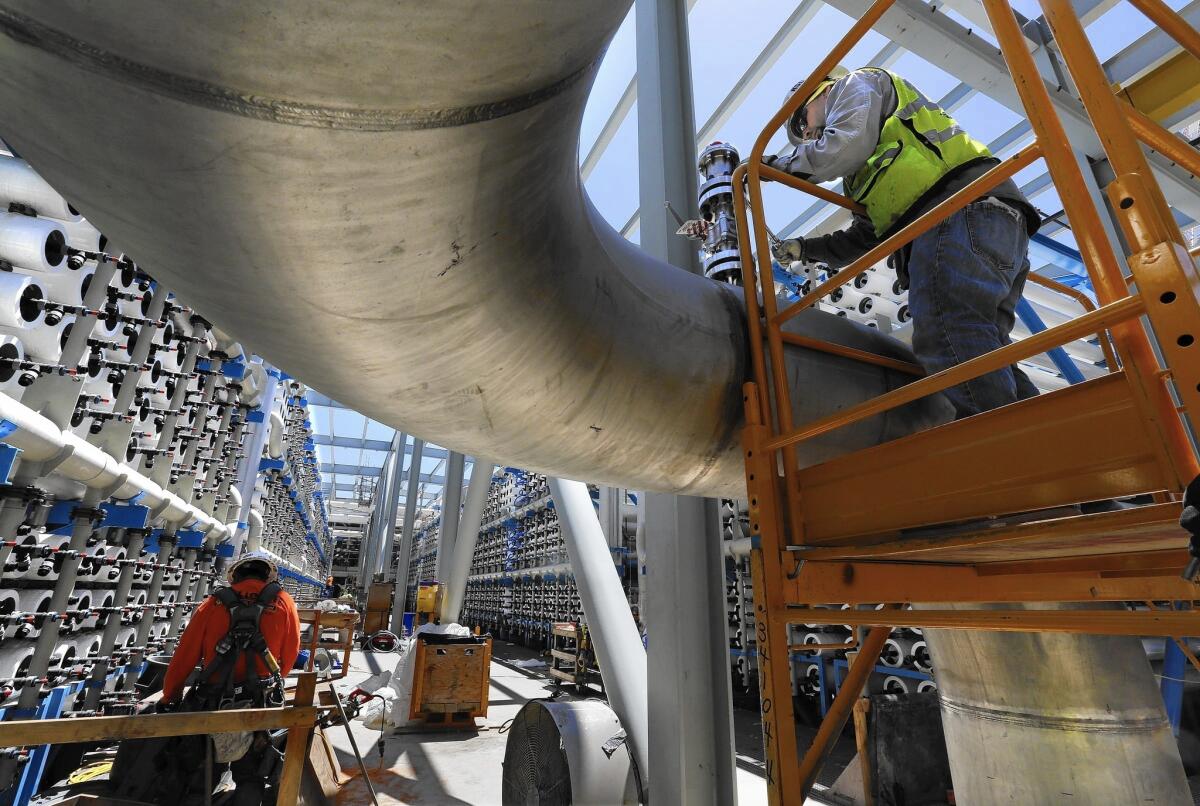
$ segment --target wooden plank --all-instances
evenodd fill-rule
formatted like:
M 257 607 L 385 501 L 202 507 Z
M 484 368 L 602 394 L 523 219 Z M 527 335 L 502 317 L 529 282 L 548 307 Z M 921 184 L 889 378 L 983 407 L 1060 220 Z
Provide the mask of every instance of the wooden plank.
M 308 767 L 322 793 L 331 804 L 336 797 L 340 786 L 350 778 L 342 773 L 336 754 L 328 737 L 323 730 L 318 730 L 313 733 L 313 740 L 309 750 Z
M 0 747 L 99 741 L 204 734 L 222 732 L 267 730 L 315 724 L 322 710 L 314 707 L 292 707 L 230 711 L 161 714 L 126 716 L 88 717 L 53 720 L 0 721 Z
M 295 806 L 299 796 L 301 780 L 307 757 L 309 740 L 315 726 L 311 723 L 305 726 L 296 726 L 289 729 L 285 748 L 283 768 L 280 774 L 279 787 L 276 802 L 278 806 Z M 311 705 L 314 699 L 316 680 L 316 673 L 306 672 L 298 676 L 295 702 L 301 706 Z

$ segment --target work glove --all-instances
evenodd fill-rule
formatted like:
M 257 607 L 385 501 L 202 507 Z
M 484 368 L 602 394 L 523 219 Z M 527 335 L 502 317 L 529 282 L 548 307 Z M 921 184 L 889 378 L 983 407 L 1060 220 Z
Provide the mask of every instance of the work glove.
M 691 240 L 705 240 L 711 228 L 711 223 L 704 219 L 691 219 L 684 222 L 675 233 Z
M 794 262 L 805 262 L 805 243 L 803 239 L 786 239 L 772 246 L 772 253 L 776 260 L 785 267 Z
M 791 155 L 765 155 L 762 159 L 762 163 L 767 166 L 785 173 L 790 173 Z

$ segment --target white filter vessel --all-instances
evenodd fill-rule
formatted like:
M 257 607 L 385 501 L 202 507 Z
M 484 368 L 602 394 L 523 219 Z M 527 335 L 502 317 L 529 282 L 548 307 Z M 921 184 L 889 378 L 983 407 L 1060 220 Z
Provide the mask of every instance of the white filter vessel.
M 49 272 L 61 266 L 65 257 L 65 233 L 59 223 L 48 219 L 32 217 L 14 213 L 0 212 L 0 258 L 8 261 L 18 268 L 38 272 Z

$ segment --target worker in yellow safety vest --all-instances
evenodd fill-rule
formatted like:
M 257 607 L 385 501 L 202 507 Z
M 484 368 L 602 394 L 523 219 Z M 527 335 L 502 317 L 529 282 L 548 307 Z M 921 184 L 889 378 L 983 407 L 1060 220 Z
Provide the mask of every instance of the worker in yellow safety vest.
M 791 151 L 763 159 L 769 166 L 819 183 L 842 177 L 844 193 L 864 207 L 865 213 L 855 214 L 849 228 L 817 237 L 785 240 L 773 249 L 780 263 L 823 263 L 837 269 L 851 263 L 885 239 L 992 168 L 1000 161 L 959 126 L 953 118 L 905 79 L 886 70 L 868 67 L 852 71 L 838 68 L 822 81 L 786 125 Z M 1040 226 L 1040 216 L 1010 179 L 911 242 L 889 260 L 909 290 L 909 310 L 913 318 L 913 351 L 925 370 L 931 374 L 1009 344 L 1016 310 L 1029 269 L 1028 241 Z M 1036 395 L 1038 390 L 1021 370 L 1013 365 L 946 390 L 960 418 Z

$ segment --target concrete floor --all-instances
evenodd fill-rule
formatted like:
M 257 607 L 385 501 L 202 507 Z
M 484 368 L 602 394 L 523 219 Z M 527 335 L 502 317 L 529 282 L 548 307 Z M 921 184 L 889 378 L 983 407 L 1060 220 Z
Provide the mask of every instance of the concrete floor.
M 495 643 L 491 668 L 491 698 L 484 729 L 476 733 L 453 732 L 385 734 L 380 754 L 380 734 L 354 721 L 353 730 L 381 804 L 388 806 L 397 804 L 497 806 L 501 803 L 502 764 L 507 736 L 497 730 L 529 700 L 550 695 L 551 684 L 544 676 L 513 666 L 513 661 L 537 657 L 538 653 L 503 642 Z M 738 761 L 739 806 L 758 806 L 767 802 L 765 781 L 762 776 L 757 713 L 736 709 Z M 355 777 L 343 787 L 337 803 L 341 806 L 371 803 L 344 729 L 337 727 L 328 732 L 345 773 Z M 394 668 L 398 656 L 354 652 L 349 676 L 336 685 L 344 696 L 363 679 L 385 668 Z M 561 698 L 573 698 L 565 692 Z

